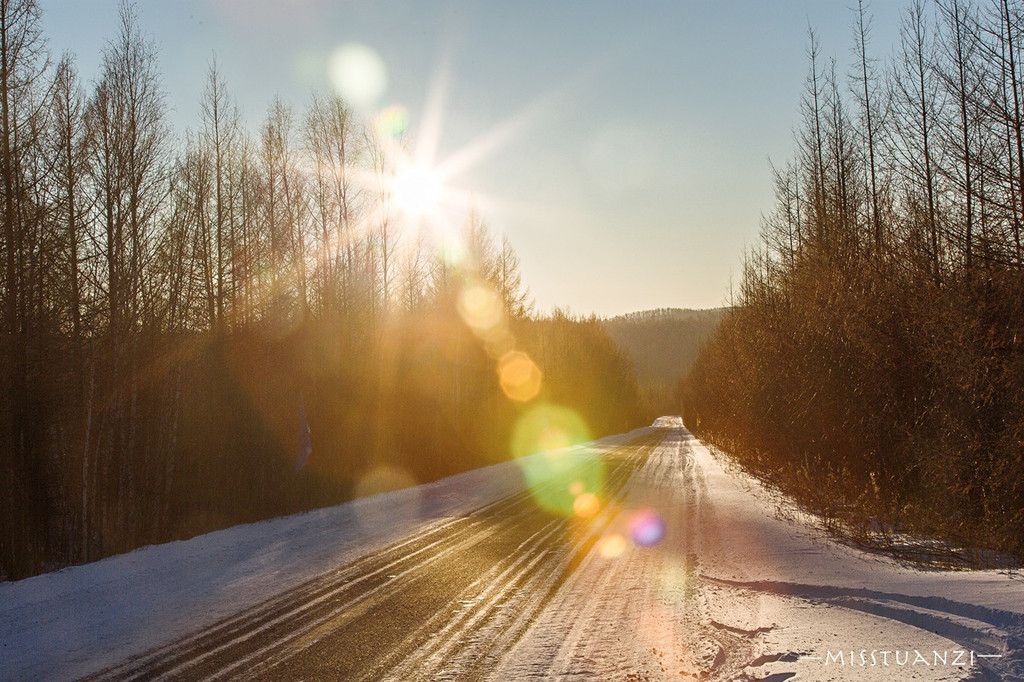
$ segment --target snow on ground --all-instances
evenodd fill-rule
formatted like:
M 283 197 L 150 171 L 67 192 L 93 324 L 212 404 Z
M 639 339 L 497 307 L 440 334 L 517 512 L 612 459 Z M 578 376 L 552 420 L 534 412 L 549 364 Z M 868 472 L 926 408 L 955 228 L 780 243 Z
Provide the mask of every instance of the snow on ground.
M 18 581 L 0 583 L 0 680 L 67 679 L 95 673 L 124 659 L 186 635 L 297 586 L 326 571 L 372 553 L 422 529 L 526 488 L 519 465 L 508 461 L 431 483 L 369 497 L 332 507 L 278 519 L 233 527 L 187 540 L 148 547 L 100 561 Z M 631 433 L 596 441 L 607 448 L 631 438 Z
M 803 516 L 748 477 L 722 466 L 704 446 L 693 440 L 691 449 L 703 474 L 704 517 L 700 526 L 704 579 L 725 592 L 758 595 L 763 601 L 759 624 L 774 618 L 782 626 L 765 633 L 766 649 L 800 654 L 798 663 L 772 663 L 768 668 L 798 670 L 801 678 L 832 679 L 820 659 L 844 651 L 847 670 L 858 679 L 908 678 L 912 674 L 921 679 L 950 679 L 985 675 L 985 669 L 1002 679 L 1024 679 L 1024 573 L 1003 571 L 925 571 L 906 567 L 888 559 L 833 542 L 820 531 L 800 521 Z M 910 657 L 905 667 L 883 665 L 882 658 L 891 664 Z M 975 665 L 960 667 L 951 664 L 957 658 Z M 919 651 L 929 666 L 916 659 Z M 727 608 L 729 600 L 717 599 Z M 949 664 L 941 664 L 943 652 Z
M 1024 679 L 1024 575 L 996 571 L 928 572 L 908 568 L 882 557 L 837 544 L 756 481 L 717 461 L 704 446 L 681 430 L 653 453 L 627 486 L 628 494 L 605 536 L 497 670 L 491 679 L 675 679 L 686 678 L 798 680 L 987 679 Z M 665 537 L 657 544 L 627 543 L 623 548 L 615 539 L 634 535 L 638 510 L 654 510 L 665 520 Z M 623 552 L 601 551 L 614 545 Z
M 795 513 L 755 481 L 718 461 L 672 417 L 654 423 L 668 435 L 627 484 L 623 498 L 601 511 L 613 517 L 608 529 L 508 655 L 494 665 L 492 679 L 677 679 L 704 674 L 727 679 L 984 679 L 1024 679 L 1024 579 L 1020 574 L 994 571 L 928 572 L 903 567 L 890 560 L 834 543 Z M 0 679 L 63 679 L 85 675 L 182 636 L 431 525 L 525 489 L 519 466 L 506 462 L 429 484 L 291 517 L 234 528 L 0 586 Z M 610 447 L 628 440 L 628 434 L 599 442 Z

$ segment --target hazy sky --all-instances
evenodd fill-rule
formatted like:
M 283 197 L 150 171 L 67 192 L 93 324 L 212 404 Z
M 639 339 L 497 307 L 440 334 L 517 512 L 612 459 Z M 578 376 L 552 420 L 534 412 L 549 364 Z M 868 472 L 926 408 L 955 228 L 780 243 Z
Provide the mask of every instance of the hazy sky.
M 437 156 L 442 161 L 467 148 L 482 150 L 477 159 L 449 182 L 472 195 L 495 233 L 507 235 L 521 257 L 523 276 L 542 312 L 559 305 L 576 313 L 608 315 L 658 307 L 709 307 L 721 305 L 740 266 L 743 247 L 756 242 L 760 218 L 772 205 L 769 159 L 781 164 L 789 158 L 805 72 L 808 23 L 818 32 L 825 56 L 835 56 L 840 73 L 852 72 L 852 0 L 724 0 L 644 2 L 597 0 L 493 0 L 485 2 L 414 0 L 145 0 L 138 3 L 141 26 L 156 42 L 175 132 L 196 126 L 207 66 L 213 54 L 251 129 L 255 129 L 275 93 L 301 111 L 313 90 L 331 89 L 330 60 L 340 47 L 358 42 L 377 52 L 386 66 L 387 87 L 367 112 L 397 105 L 407 109 L 414 141 L 433 92 L 442 108 Z M 102 47 L 117 31 L 117 1 L 40 0 L 52 52 L 73 51 L 86 84 L 95 77 Z M 886 59 L 898 37 L 898 0 L 875 1 L 871 50 Z

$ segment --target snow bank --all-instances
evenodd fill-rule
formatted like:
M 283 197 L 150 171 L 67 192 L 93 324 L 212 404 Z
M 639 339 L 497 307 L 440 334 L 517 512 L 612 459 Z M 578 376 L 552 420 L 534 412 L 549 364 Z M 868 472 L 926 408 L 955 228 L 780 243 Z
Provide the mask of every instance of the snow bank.
M 364 498 L 336 506 L 264 522 L 238 526 L 183 541 L 148 547 L 96 562 L 14 582 L 0 583 L 0 679 L 65 679 L 87 675 L 187 634 L 297 586 L 318 575 L 369 554 L 421 529 L 524 489 L 524 482 L 517 462 L 506 462 L 467 472 L 432 483 Z M 631 438 L 636 432 L 595 441 L 587 447 L 606 448 Z

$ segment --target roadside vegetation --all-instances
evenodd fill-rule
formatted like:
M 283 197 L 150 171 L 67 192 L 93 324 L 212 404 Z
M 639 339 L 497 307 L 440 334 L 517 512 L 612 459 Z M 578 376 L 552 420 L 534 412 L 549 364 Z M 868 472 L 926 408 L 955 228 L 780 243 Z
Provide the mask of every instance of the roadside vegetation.
M 136 548 L 429 480 L 511 457 L 512 432 L 523 414 L 549 403 L 575 420 L 573 433 L 549 433 L 551 446 L 629 429 L 637 424 L 637 389 L 630 365 L 596 320 L 534 315 L 511 242 L 492 235 L 481 216 L 469 210 L 441 238 L 421 229 L 397 192 L 409 141 L 400 111 L 363 121 L 336 94 L 314 94 L 303 111 L 273 98 L 258 129 L 248 130 L 214 61 L 196 80 L 202 115 L 190 132 L 170 131 L 156 53 L 133 7 L 125 4 L 94 80 L 83 86 L 72 56 L 48 55 L 35 0 L 0 2 L 0 183 L 2 187 L 0 265 L 0 580 L 22 577 Z
M 738 458 L 742 464 L 853 533 L 898 544 L 900 533 L 912 533 L 957 547 L 987 548 L 1024 558 L 1024 93 L 1022 63 L 1024 4 L 1013 1 L 915 0 L 905 8 L 897 53 L 881 59 L 871 55 L 869 12 L 859 3 L 853 15 L 852 61 L 826 59 L 814 33 L 810 34 L 808 72 L 792 160 L 774 168 L 776 206 L 763 220 L 761 245 L 749 253 L 732 309 L 686 379 L 684 400 L 686 425 Z

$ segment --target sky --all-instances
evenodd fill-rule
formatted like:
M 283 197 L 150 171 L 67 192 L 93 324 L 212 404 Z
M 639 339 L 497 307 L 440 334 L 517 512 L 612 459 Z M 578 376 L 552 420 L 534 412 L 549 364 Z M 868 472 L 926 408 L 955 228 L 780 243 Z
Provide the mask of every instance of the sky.
M 773 204 L 769 159 L 779 165 L 790 159 L 807 65 L 808 25 L 817 32 L 825 57 L 835 57 L 839 73 L 853 73 L 852 0 L 677 0 L 629 2 L 606 0 L 146 0 L 137 3 L 141 28 L 155 42 L 173 128 L 179 135 L 199 124 L 199 102 L 213 56 L 250 130 L 256 130 L 275 94 L 301 112 L 314 91 L 327 92 L 338 86 L 337 58 L 343 48 L 359 44 L 379 57 L 386 83 L 357 106 L 367 118 L 391 106 L 408 111 L 410 146 L 430 149 L 439 164 L 461 160 L 446 184 L 469 198 L 496 235 L 506 235 L 520 257 L 523 278 L 541 313 L 557 307 L 578 314 L 607 316 L 661 307 L 708 308 L 724 304 L 740 272 L 744 247 L 756 245 L 761 218 Z M 86 87 L 95 79 L 104 44 L 117 34 L 117 0 L 40 0 L 51 53 L 73 52 Z M 875 0 L 869 51 L 883 61 L 898 40 L 900 0 Z

